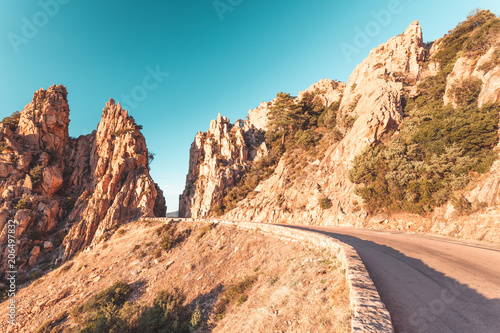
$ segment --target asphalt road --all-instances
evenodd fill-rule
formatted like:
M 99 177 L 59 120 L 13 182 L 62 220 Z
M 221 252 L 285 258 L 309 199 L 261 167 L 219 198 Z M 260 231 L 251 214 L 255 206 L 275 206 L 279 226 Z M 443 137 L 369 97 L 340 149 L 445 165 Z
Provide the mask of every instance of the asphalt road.
M 333 237 L 354 247 L 362 259 L 391 315 L 396 333 L 462 333 L 500 333 L 500 246 L 479 242 L 469 242 L 434 236 L 398 232 L 363 230 L 351 228 L 329 227 L 306 227 L 292 226 L 297 228 L 313 230 Z

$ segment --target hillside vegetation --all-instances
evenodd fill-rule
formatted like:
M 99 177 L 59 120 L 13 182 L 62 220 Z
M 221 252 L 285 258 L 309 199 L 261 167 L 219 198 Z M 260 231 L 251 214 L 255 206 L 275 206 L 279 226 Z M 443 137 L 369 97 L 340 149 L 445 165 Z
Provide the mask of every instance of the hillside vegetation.
M 240 182 L 224 197 L 222 205 L 214 207 L 214 215 L 220 216 L 234 208 L 237 203 L 251 194 L 258 184 L 271 176 L 283 155 L 290 161 L 296 155 L 307 156 L 318 158 L 328 145 L 338 141 L 343 137 L 337 125 L 337 112 L 340 106 L 340 100 L 325 107 L 313 92 L 306 92 L 300 100 L 288 93 L 279 92 L 273 105 L 270 110 L 269 119 L 269 127 L 265 134 L 265 141 L 269 151 L 264 158 L 254 163 L 249 171 L 245 173 Z
M 190 332 L 267 332 L 282 331 L 305 332 L 349 332 L 351 315 L 347 285 L 340 261 L 329 253 L 312 250 L 298 243 L 284 241 L 255 232 L 242 231 L 231 227 L 202 223 L 173 222 L 167 225 L 155 222 L 133 222 L 121 227 L 94 248 L 78 254 L 72 260 L 28 285 L 23 285 L 15 299 L 24 306 L 18 309 L 16 322 L 20 325 L 13 332 Z M 7 321 L 0 322 L 0 331 L 8 333 Z M 0 307 L 0 315 L 6 316 L 7 307 L 5 301 Z
M 500 213 L 500 147 L 499 143 L 500 101 L 500 19 L 488 10 L 476 10 L 443 37 L 431 43 L 425 42 L 423 30 L 418 21 L 414 21 L 403 31 L 370 51 L 366 58 L 355 67 L 347 83 L 322 79 L 296 95 L 280 92 L 272 102 L 264 102 L 249 112 L 244 127 L 246 142 L 226 144 L 224 148 L 202 141 L 202 133 L 196 136 L 184 193 L 182 197 L 183 216 L 224 216 L 228 220 L 319 225 L 353 226 L 360 228 L 392 229 L 443 234 L 455 237 L 498 241 L 498 217 Z M 211 156 L 226 152 L 224 163 L 200 163 L 197 157 L 201 150 Z M 224 139 L 228 141 L 220 126 L 209 131 Z M 248 157 L 243 164 L 239 162 L 239 156 Z M 228 151 L 238 152 L 229 157 Z
M 498 130 L 500 107 L 498 103 L 485 105 L 480 108 L 477 101 L 482 87 L 481 80 L 473 78 L 466 79 L 458 86 L 453 87 L 452 92 L 457 105 L 444 105 L 443 98 L 445 94 L 446 80 L 459 56 L 463 55 L 475 59 L 485 54 L 498 37 L 500 30 L 500 20 L 493 14 L 488 11 L 481 11 L 461 23 L 441 40 L 437 54 L 426 62 L 434 61 L 438 63 L 441 69 L 436 75 L 428 77 L 419 84 L 417 96 L 407 96 L 404 111 L 405 117 L 400 127 L 400 132 L 387 143 L 377 142 L 355 158 L 353 167 L 349 174 L 351 181 L 359 185 L 355 192 L 362 197 L 369 211 L 374 212 L 382 210 L 421 213 L 432 211 L 435 207 L 452 200 L 458 212 L 470 212 L 472 206 L 460 193 L 473 178 L 474 173 L 484 173 L 488 171 L 499 153 L 494 149 L 498 142 Z
M 459 213 L 470 213 L 473 209 L 480 208 L 482 203 L 469 203 L 461 193 L 477 175 L 487 172 L 497 158 L 498 130 L 500 106 L 497 102 L 478 107 L 478 98 L 482 88 L 482 81 L 471 76 L 452 88 L 450 92 L 456 103 L 445 105 L 444 99 L 448 77 L 459 57 L 464 56 L 475 60 L 484 55 L 492 46 L 497 45 L 500 32 L 500 19 L 486 9 L 469 14 L 467 19 L 438 41 L 438 51 L 425 59 L 424 68 L 431 63 L 437 64 L 439 71 L 434 75 L 425 77 L 417 83 L 417 93 L 410 94 L 410 85 L 407 80 L 401 80 L 408 89 L 403 101 L 404 118 L 397 131 L 393 131 L 369 146 L 355 158 L 348 175 L 350 180 L 357 185 L 354 192 L 363 199 L 363 207 L 368 213 L 387 212 L 407 212 L 420 214 L 433 211 L 436 207 L 451 201 Z M 257 185 L 271 176 L 279 161 L 283 158 L 291 182 L 313 161 L 322 158 L 325 150 L 343 138 L 343 134 L 350 129 L 356 119 L 339 112 L 341 100 L 326 107 L 321 104 L 314 92 L 308 92 L 301 101 L 284 92 L 278 94 L 275 102 L 268 115 L 269 125 L 264 137 L 270 151 L 267 157 L 252 166 L 235 188 L 226 195 L 222 205 L 215 208 L 215 215 L 221 215 L 236 207 L 238 202 L 252 195 Z M 500 63 L 500 46 L 494 54 L 492 60 L 481 67 L 485 73 Z M 319 206 L 323 209 L 329 209 L 331 205 L 324 204 L 330 199 L 325 197 L 319 200 Z M 350 106 L 351 111 L 355 108 L 355 104 Z

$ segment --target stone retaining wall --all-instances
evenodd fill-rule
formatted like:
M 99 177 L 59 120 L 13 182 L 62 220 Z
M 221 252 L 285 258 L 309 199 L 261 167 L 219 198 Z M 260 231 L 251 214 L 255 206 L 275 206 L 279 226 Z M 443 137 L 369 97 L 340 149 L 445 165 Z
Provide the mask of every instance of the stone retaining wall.
M 148 218 L 143 220 L 166 222 L 165 223 L 176 221 L 216 223 L 235 227 L 244 230 L 252 230 L 272 235 L 278 238 L 306 243 L 314 247 L 321 249 L 325 249 L 336 255 L 342 262 L 346 271 L 346 276 L 350 289 L 350 300 L 353 313 L 351 324 L 351 332 L 384 332 L 393 333 L 394 331 L 389 313 L 382 301 L 361 259 L 354 248 L 331 237 L 310 231 L 300 230 L 285 226 L 261 223 L 243 222 L 236 222 L 214 219 Z

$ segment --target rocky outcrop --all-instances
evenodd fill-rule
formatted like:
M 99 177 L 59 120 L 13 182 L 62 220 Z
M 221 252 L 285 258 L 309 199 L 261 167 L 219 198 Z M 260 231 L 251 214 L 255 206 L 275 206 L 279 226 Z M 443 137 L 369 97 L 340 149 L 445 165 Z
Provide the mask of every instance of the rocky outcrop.
M 250 168 L 253 162 L 258 160 L 268 153 L 267 147 L 264 141 L 264 132 L 267 128 L 268 122 L 268 114 L 275 101 L 267 102 L 262 102 L 258 108 L 249 111 L 247 121 L 243 122 L 239 120 L 232 126 L 228 119 L 219 115 L 217 119 L 212 121 L 209 130 L 205 133 L 198 133 L 191 147 L 190 154 L 190 163 L 186 183 L 186 188 L 180 199 L 180 206 L 179 217 L 203 218 L 213 214 L 213 209 L 219 205 L 231 189 L 235 187 L 243 176 Z M 331 80 L 323 79 L 298 95 L 296 102 L 301 101 L 306 92 L 313 93 L 326 107 L 340 100 L 345 88 L 345 83 Z
M 420 24 L 416 20 L 400 35 L 393 38 L 371 51 L 368 57 L 354 69 L 347 84 L 328 80 L 321 80 L 299 94 L 296 101 L 300 101 L 307 92 L 312 93 L 327 106 L 341 100 L 336 122 L 342 138 L 334 141 L 323 141 L 321 145 L 327 145 L 326 152 L 314 155 L 298 151 L 288 151 L 280 160 L 271 177 L 259 183 L 255 190 L 224 216 L 229 220 L 335 225 L 432 232 L 467 238 L 485 239 L 498 242 L 498 205 L 500 201 L 500 161 L 496 161 L 488 172 L 482 175 L 470 174 L 474 179 L 474 184 L 456 195 L 463 195 L 471 205 L 469 215 L 463 216 L 449 203 L 437 208 L 428 216 L 404 213 L 372 215 L 364 210 L 362 198 L 355 194 L 355 185 L 349 180 L 348 173 L 352 166 L 353 159 L 371 145 L 382 143 L 386 144 L 400 135 L 399 131 L 404 118 L 404 107 L 407 99 L 416 97 L 420 94 L 419 85 L 432 75 L 441 80 L 442 73 L 448 74 L 442 69 L 437 54 L 447 46 L 441 39 L 429 44 L 424 43 Z M 484 51 L 469 54 L 460 53 L 451 73 L 446 77 L 446 89 L 443 102 L 457 107 L 455 92 L 457 88 L 478 89 L 478 106 L 500 102 L 500 48 L 494 38 Z M 248 120 L 258 124 L 262 130 L 267 130 L 267 117 L 274 100 L 249 111 Z M 193 195 L 193 203 L 206 187 L 200 182 Z M 191 169 L 196 170 L 200 165 L 191 158 Z M 225 195 L 213 188 L 212 195 Z M 211 214 L 207 209 L 204 216 Z
M 341 126 L 345 134 L 343 139 L 329 147 L 323 159 L 309 162 L 301 172 L 302 176 L 292 182 L 289 179 L 290 169 L 282 159 L 272 176 L 256 188 L 257 195 L 241 201 L 237 208 L 225 215 L 228 219 L 300 223 L 307 224 L 330 224 L 363 225 L 366 214 L 361 208 L 362 199 L 353 193 L 354 187 L 348 177 L 348 171 L 354 157 L 369 145 L 381 139 L 385 133 L 397 130 L 403 118 L 402 109 L 402 98 L 405 86 L 417 80 L 422 70 L 421 64 L 425 58 L 427 47 L 423 42 L 421 28 L 416 21 L 409 26 L 405 32 L 374 49 L 366 59 L 354 69 L 344 90 L 337 121 Z M 319 204 L 321 198 L 329 198 L 334 205 L 329 209 L 322 209 Z
M 267 130 L 269 109 L 271 108 L 274 103 L 274 100 L 270 102 L 262 102 L 257 108 L 253 109 L 248 112 L 248 120 L 246 123 L 250 127 L 252 126 L 259 130 Z
M 310 93 L 314 94 L 315 98 L 321 101 L 324 106 L 329 106 L 334 103 L 342 99 L 346 86 L 345 82 L 341 82 L 328 79 L 323 79 L 311 85 L 311 86 L 304 91 L 299 92 L 297 99 L 299 101 L 303 99 L 306 93 Z
M 154 209 L 158 195 L 157 187 L 148 174 L 148 152 L 144 138 L 134 120 L 120 105 L 110 100 L 104 109 L 102 117 L 96 132 L 89 137 L 88 182 L 83 192 L 77 200 L 74 208 L 67 219 L 68 225 L 72 225 L 63 244 L 65 248 L 65 258 L 82 248 L 98 240 L 103 233 L 115 225 L 136 219 L 142 216 L 154 216 Z M 81 179 L 77 173 L 73 172 L 69 179 Z M 78 164 L 79 160 L 75 159 L 73 163 Z
M 475 79 L 480 85 L 480 93 L 478 99 L 478 103 L 480 107 L 488 103 L 496 103 L 500 102 L 500 66 L 497 59 L 500 48 L 494 45 L 483 55 L 478 58 L 474 58 L 464 55 L 457 60 L 452 71 L 447 78 L 446 87 L 446 92 L 444 98 L 445 104 L 451 104 L 456 106 L 456 98 L 452 91 L 468 80 Z
M 242 120 L 238 120 L 232 125 L 227 117 L 223 117 L 219 114 L 217 118 L 211 122 L 209 130 L 205 133 L 200 132 L 196 135 L 190 151 L 189 171 L 186 180 L 186 188 L 180 198 L 179 209 L 179 216 L 199 218 L 208 216 L 216 205 L 220 205 L 224 196 L 236 185 L 244 172 L 248 170 L 252 161 L 265 153 L 266 149 L 262 132 L 249 121 L 245 124 Z
M 97 130 L 88 135 L 73 139 L 68 136 L 69 112 L 66 87 L 54 85 L 46 90 L 41 89 L 35 93 L 33 100 L 19 115 L 7 118 L 0 124 L 0 173 L 2 177 L 0 181 L 0 237 L 2 244 L 6 244 L 8 219 L 15 219 L 17 223 L 16 237 L 18 241 L 19 270 L 36 265 L 42 258 L 45 263 L 53 264 L 56 258 L 64 259 L 96 241 L 107 229 L 143 216 L 165 215 L 165 202 L 162 193 L 148 174 L 148 152 L 144 138 L 135 122 L 120 105 L 111 100 L 107 103 Z M 3 247 L 1 253 L 2 265 L 6 263 L 5 257 L 7 248 Z
M 69 117 L 69 110 L 66 87 L 61 86 L 52 86 L 47 90 L 41 89 L 34 94 L 33 101 L 27 105 L 21 114 L 16 132 L 19 136 L 24 147 L 35 150 L 39 149 L 56 154 L 62 154 L 67 144 L 69 137 L 68 133 Z

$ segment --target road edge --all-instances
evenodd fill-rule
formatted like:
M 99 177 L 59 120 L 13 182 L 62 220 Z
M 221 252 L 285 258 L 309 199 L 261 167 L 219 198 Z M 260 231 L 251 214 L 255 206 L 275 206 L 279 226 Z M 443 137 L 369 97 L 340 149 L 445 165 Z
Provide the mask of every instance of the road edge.
M 249 222 L 238 222 L 216 219 L 169 218 L 144 218 L 143 220 L 158 221 L 166 223 L 180 221 L 214 223 L 230 226 L 245 230 L 250 230 L 272 235 L 281 239 L 291 240 L 304 242 L 317 248 L 329 250 L 333 254 L 337 254 L 343 264 L 346 271 L 346 277 L 350 290 L 350 302 L 353 313 L 351 321 L 351 332 L 381 332 L 394 333 L 394 329 L 392 323 L 390 314 L 382 300 L 366 268 L 356 250 L 351 246 L 331 237 L 309 230 L 303 230 L 295 229 L 293 225 L 289 226 L 263 223 Z

